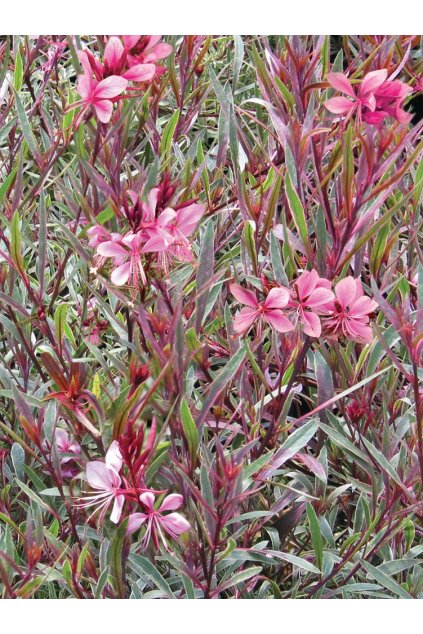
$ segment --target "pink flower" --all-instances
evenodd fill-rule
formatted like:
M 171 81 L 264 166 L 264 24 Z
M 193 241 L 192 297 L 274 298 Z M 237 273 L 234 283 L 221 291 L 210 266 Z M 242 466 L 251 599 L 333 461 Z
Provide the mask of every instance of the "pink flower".
M 114 502 L 112 512 L 110 518 L 113 523 L 118 523 L 120 519 L 125 498 L 120 487 L 122 481 L 119 474 L 122 466 L 123 461 L 118 442 L 114 440 L 108 450 L 105 457 L 105 462 L 95 461 L 88 462 L 86 468 L 86 474 L 87 480 L 91 487 L 100 493 L 87 496 L 79 506 L 81 508 L 86 508 L 92 506 L 97 507 L 92 515 L 101 509 L 99 520 L 102 521 L 108 508 L 112 502 Z
M 360 83 L 358 90 L 354 89 L 349 79 L 342 73 L 328 73 L 327 78 L 332 87 L 348 96 L 346 97 L 334 97 L 326 101 L 324 106 L 332 113 L 346 116 L 348 120 L 357 109 L 359 120 L 361 120 L 362 109 L 365 107 L 372 111 L 376 109 L 376 101 L 374 93 L 387 78 L 387 69 L 383 69 L 369 72 Z
M 326 325 L 332 330 L 333 334 L 337 334 L 341 333 L 354 341 L 362 343 L 371 343 L 373 339 L 372 331 L 369 325 L 369 316 L 377 307 L 377 303 L 365 295 L 360 280 L 349 276 L 340 281 L 335 287 L 335 292 L 336 298 L 333 305 L 333 313 L 326 321 Z
M 144 247 L 144 252 L 153 251 L 167 251 L 167 253 L 180 261 L 188 261 L 192 260 L 191 246 L 187 238 L 193 233 L 205 211 L 205 205 L 195 203 L 187 206 L 182 207 L 176 211 L 171 208 L 165 209 L 158 217 L 155 223 L 145 231 L 149 238 Z
M 68 453 L 79 455 L 81 451 L 79 443 L 69 437 L 68 433 L 64 429 L 56 428 L 55 432 L 54 437 L 58 451 L 62 453 Z M 60 459 L 63 464 L 72 460 L 72 457 L 67 456 Z
M 141 82 L 149 81 L 155 76 L 156 66 L 152 63 L 141 63 L 131 64 L 128 68 L 127 59 L 127 52 L 119 37 L 113 36 L 108 39 L 104 53 L 104 76 L 114 75 L 118 75 L 130 81 Z
M 259 303 L 255 295 L 252 291 L 245 289 L 237 284 L 231 284 L 230 289 L 231 293 L 238 301 L 246 306 L 246 308 L 242 308 L 234 320 L 234 328 L 237 333 L 241 334 L 247 331 L 255 320 L 262 319 L 277 331 L 282 333 L 290 331 L 294 329 L 293 325 L 283 313 L 281 309 L 287 306 L 289 299 L 289 292 L 285 287 L 272 288 L 268 294 L 264 302 Z
M 321 333 L 321 323 L 318 315 L 329 311 L 335 296 L 330 289 L 331 285 L 330 281 L 324 278 L 320 278 L 316 270 L 309 271 L 304 271 L 294 283 L 294 291 L 288 306 L 295 308 L 299 319 L 302 322 L 304 333 L 312 337 L 320 337 Z
M 150 63 L 157 64 L 158 61 L 169 56 L 173 50 L 171 45 L 161 42 L 161 35 L 144 36 L 138 35 L 123 35 L 123 41 L 127 52 L 128 66 L 133 67 L 141 63 L 145 64 Z M 156 65 L 156 74 L 162 74 L 164 70 L 162 67 Z
M 374 93 L 376 101 L 376 109 L 374 112 L 366 111 L 363 115 L 363 120 L 370 124 L 379 125 L 388 117 L 391 116 L 401 123 L 407 124 L 411 121 L 412 115 L 408 113 L 401 107 L 404 101 L 413 90 L 410 86 L 398 80 L 384 82 Z
M 120 242 L 110 241 L 100 243 L 97 248 L 97 253 L 102 256 L 113 258 L 114 262 L 115 268 L 111 275 L 111 280 L 115 285 L 120 286 L 126 284 L 130 278 L 133 286 L 137 287 L 140 281 L 143 285 L 147 282 L 142 264 L 142 253 L 143 241 L 141 232 L 131 233 L 123 237 Z
M 146 513 L 139 512 L 130 514 L 127 529 L 127 534 L 130 535 L 139 530 L 142 525 L 146 522 L 146 531 L 141 543 L 145 549 L 152 538 L 155 547 L 159 548 L 159 537 L 167 551 L 168 549 L 163 532 L 167 533 L 172 539 L 176 539 L 183 533 L 190 529 L 190 525 L 186 519 L 178 513 L 173 512 L 163 516 L 164 511 L 173 511 L 181 507 L 184 498 L 178 494 L 172 494 L 165 497 L 160 507 L 156 511 L 154 508 L 155 495 L 151 492 L 146 492 L 140 495 L 140 500 L 147 510 Z
M 121 94 L 126 88 L 128 84 L 128 80 L 122 77 L 112 75 L 100 81 L 98 81 L 92 77 L 92 70 L 86 52 L 79 51 L 78 55 L 84 71 L 78 78 L 78 91 L 81 97 L 84 108 L 83 113 L 87 109 L 92 106 L 99 120 L 103 123 L 109 122 L 113 111 L 113 102 L 111 100 Z
M 87 234 L 89 238 L 88 245 L 93 248 L 96 248 L 100 243 L 110 241 L 112 238 L 111 234 L 101 225 L 96 225 L 91 227 L 87 230 Z

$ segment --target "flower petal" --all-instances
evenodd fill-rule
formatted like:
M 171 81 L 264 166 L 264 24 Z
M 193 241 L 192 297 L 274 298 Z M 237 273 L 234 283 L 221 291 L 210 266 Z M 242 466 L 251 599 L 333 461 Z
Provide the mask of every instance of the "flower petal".
M 171 494 L 166 496 L 163 501 L 158 511 L 159 512 L 167 511 L 171 510 L 175 510 L 181 507 L 183 503 L 183 496 L 179 494 Z
M 357 289 L 355 280 L 352 276 L 348 276 L 336 284 L 335 289 L 335 293 L 341 307 L 345 308 L 353 302 L 355 298 Z
M 263 307 L 267 310 L 284 308 L 286 306 L 289 300 L 290 296 L 289 292 L 286 288 L 282 287 L 277 287 L 270 290 L 264 302 Z
M 123 506 L 125 501 L 125 497 L 122 495 L 116 495 L 115 499 L 111 515 L 110 514 L 110 519 L 113 523 L 117 524 L 119 522 L 122 512 Z
M 102 100 L 94 103 L 93 104 L 96 114 L 100 122 L 105 123 L 109 122 L 112 115 L 113 109 L 113 102 L 106 100 Z
M 187 531 L 191 528 L 189 523 L 183 516 L 178 513 L 171 513 L 167 515 L 160 518 L 160 523 L 163 527 L 172 537 L 176 537 L 183 533 Z
M 304 333 L 312 337 L 318 338 L 321 334 L 321 323 L 318 315 L 312 312 L 304 311 L 301 316 L 301 319 L 303 323 L 303 327 Z
M 130 274 L 131 266 L 130 260 L 122 265 L 113 270 L 111 277 L 111 282 L 117 286 L 121 286 L 127 283 Z
M 155 496 L 154 494 L 148 491 L 143 493 L 140 496 L 140 500 L 147 508 L 150 512 L 154 510 L 154 506 Z
M 327 109 L 334 114 L 346 115 L 350 113 L 356 107 L 356 103 L 352 101 L 345 97 L 339 96 L 341 97 L 334 97 L 327 100 L 324 104 Z
M 111 444 L 106 454 L 105 458 L 105 462 L 107 466 L 114 469 L 118 474 L 120 471 L 122 466 L 123 460 L 118 441 L 114 440 Z
M 154 76 L 156 68 L 154 64 L 138 64 L 133 66 L 128 70 L 123 73 L 122 76 L 129 81 L 142 82 L 146 82 L 151 80 Z
M 343 73 L 336 72 L 327 74 L 327 79 L 331 86 L 337 90 L 354 98 L 356 97 L 355 93 L 350 81 Z
M 373 93 L 383 84 L 387 77 L 387 69 L 379 69 L 381 70 L 372 71 L 366 74 L 366 75 L 361 82 L 358 93 L 360 97 L 364 97 L 370 93 Z
M 112 75 L 101 81 L 97 85 L 94 90 L 94 95 L 95 99 L 108 99 L 116 97 L 124 91 L 128 85 L 128 81 L 124 78 L 116 75 Z
M 230 285 L 230 291 L 237 301 L 243 304 L 254 308 L 258 308 L 258 301 L 254 292 L 246 289 L 239 285 L 234 283 Z
M 127 528 L 126 533 L 127 536 L 132 534 L 137 531 L 138 531 L 142 524 L 147 520 L 148 516 L 149 515 L 140 512 L 129 515 Z
M 309 296 L 316 287 L 319 276 L 316 270 L 312 269 L 314 270 L 308 271 L 304 271 L 298 278 L 294 283 L 298 290 L 298 295 L 301 301 Z
M 112 483 L 111 483 L 109 470 L 104 462 L 96 461 L 89 461 L 86 466 L 86 472 L 87 480 L 91 487 L 97 490 L 107 491 L 112 489 Z
M 241 334 L 248 330 L 258 316 L 257 310 L 253 310 L 249 307 L 244 307 L 246 308 L 241 309 L 234 319 L 233 326 L 236 333 Z
M 124 47 L 122 43 L 118 37 L 113 36 L 108 39 L 104 52 L 104 58 L 108 63 L 110 68 L 113 69 L 118 65 L 121 59 L 122 55 L 124 51 Z
M 277 331 L 283 333 L 288 332 L 294 330 L 294 326 L 287 317 L 283 314 L 281 310 L 276 309 L 265 311 L 263 315 L 264 319 Z

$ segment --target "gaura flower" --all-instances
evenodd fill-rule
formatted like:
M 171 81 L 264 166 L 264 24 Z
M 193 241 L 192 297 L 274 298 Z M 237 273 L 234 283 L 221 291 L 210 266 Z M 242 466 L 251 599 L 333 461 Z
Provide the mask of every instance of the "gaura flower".
M 108 39 L 104 52 L 104 59 L 103 76 L 118 75 L 130 81 L 141 82 L 146 82 L 151 80 L 155 76 L 156 66 L 152 63 L 139 63 L 128 65 L 127 52 L 120 39 L 115 36 L 113 36 Z
M 97 248 L 97 253 L 102 256 L 113 258 L 115 268 L 111 275 L 111 280 L 115 285 L 120 286 L 125 285 L 130 278 L 133 286 L 138 286 L 139 282 L 145 285 L 146 281 L 145 273 L 141 261 L 142 257 L 143 241 L 141 232 L 131 233 L 121 238 L 120 242 L 114 241 L 108 241 L 100 243 Z
M 320 337 L 321 333 L 321 324 L 319 314 L 328 312 L 335 296 L 330 289 L 331 285 L 330 281 L 324 278 L 320 278 L 316 270 L 303 272 L 294 283 L 294 290 L 288 306 L 296 309 L 296 313 L 299 320 L 303 326 L 304 333 L 312 337 Z
M 89 485 L 100 493 L 86 496 L 78 508 L 87 508 L 91 506 L 97 506 L 90 518 L 101 509 L 99 517 L 100 522 L 103 520 L 109 506 L 113 501 L 113 507 L 110 519 L 113 523 L 118 523 L 120 519 L 125 498 L 121 486 L 122 481 L 119 474 L 122 467 L 123 461 L 118 442 L 114 440 L 108 450 L 105 457 L 105 462 L 97 461 L 88 462 L 86 468 L 86 477 Z
M 84 107 L 83 113 L 92 106 L 99 120 L 103 123 L 108 123 L 112 115 L 113 107 L 113 103 L 112 99 L 121 94 L 126 88 L 128 84 L 128 79 L 114 75 L 98 81 L 92 77 L 92 71 L 87 54 L 83 51 L 79 51 L 78 56 L 84 71 L 83 74 L 78 76 L 78 92 L 82 98 L 82 103 Z
M 327 79 L 332 87 L 346 95 L 348 97 L 341 96 L 331 98 L 325 102 L 325 107 L 332 113 L 342 115 L 349 119 L 356 110 L 360 121 L 361 121 L 363 107 L 373 112 L 376 107 L 376 99 L 373 93 L 385 82 L 387 75 L 387 69 L 382 69 L 367 73 L 360 83 L 358 89 L 355 89 L 348 78 L 342 73 L 328 73 Z
M 352 340 L 361 343 L 370 343 L 373 339 L 372 331 L 369 325 L 369 315 L 374 312 L 377 307 L 377 303 L 365 295 L 362 287 L 361 280 L 348 276 L 339 282 L 335 287 L 335 293 L 336 297 L 333 306 L 333 314 L 324 322 L 335 335 L 341 333 Z
M 247 307 L 242 308 L 235 318 L 234 323 L 234 329 L 239 334 L 246 332 L 256 320 L 262 319 L 279 332 L 285 333 L 294 329 L 293 325 L 287 317 L 283 314 L 282 309 L 287 306 L 289 299 L 289 292 L 285 287 L 272 288 L 269 292 L 264 302 L 259 302 L 256 296 L 252 291 L 245 289 L 237 284 L 231 284 L 230 289 L 231 293 L 238 301 Z
M 54 435 L 54 440 L 55 438 L 57 448 L 59 452 L 63 453 L 79 455 L 81 451 L 79 443 L 73 439 L 70 438 L 66 430 L 60 428 L 56 428 Z M 61 457 L 61 462 L 63 464 L 73 459 L 69 456 Z
M 183 533 L 190 529 L 190 524 L 183 516 L 175 512 L 164 515 L 162 514 L 167 511 L 173 511 L 181 507 L 184 498 L 178 494 L 173 494 L 166 496 L 158 509 L 154 510 L 155 495 L 151 492 L 145 492 L 140 495 L 140 501 L 146 509 L 146 513 L 134 513 L 129 516 L 127 531 L 128 536 L 139 530 L 144 523 L 146 527 L 146 531 L 141 541 L 143 548 L 147 547 L 151 538 L 156 549 L 159 547 L 159 537 L 167 551 L 168 549 L 164 533 L 167 533 L 172 539 L 176 539 Z
M 402 107 L 405 99 L 413 90 L 410 86 L 398 80 L 385 81 L 374 93 L 376 101 L 376 108 L 374 112 L 367 111 L 363 113 L 363 120 L 368 123 L 375 125 L 380 125 L 387 117 L 391 116 L 401 123 L 408 124 L 412 118 L 412 114 L 406 112 Z
M 163 73 L 165 69 L 157 64 L 158 61 L 169 56 L 173 50 L 171 45 L 160 41 L 162 36 L 158 35 L 145 36 L 139 35 L 124 35 L 123 40 L 127 54 L 128 64 L 130 68 L 141 63 L 143 64 L 150 63 L 155 64 L 155 74 L 158 75 Z

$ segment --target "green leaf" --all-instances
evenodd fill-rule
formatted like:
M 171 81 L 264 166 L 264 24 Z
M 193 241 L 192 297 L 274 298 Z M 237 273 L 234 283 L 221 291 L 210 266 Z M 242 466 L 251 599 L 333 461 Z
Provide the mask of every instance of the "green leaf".
M 32 128 L 25 110 L 20 99 L 19 95 L 15 92 L 16 108 L 18 117 L 24 137 L 33 156 L 37 161 L 41 157 L 41 153 L 34 135 Z
M 299 197 L 291 182 L 289 174 L 286 175 L 285 189 L 291 213 L 305 249 L 309 252 L 310 249 L 306 219 L 303 207 Z
M 172 599 L 176 598 L 168 583 L 154 565 L 146 558 L 140 555 L 132 554 L 129 557 L 128 562 L 133 571 L 142 576 L 147 578 L 151 582 L 168 598 Z
M 11 257 L 21 275 L 25 275 L 24 262 L 21 251 L 21 242 L 20 219 L 19 214 L 16 209 L 13 216 L 11 226 L 11 240 L 10 251 Z
M 375 567 L 363 560 L 361 562 L 362 567 L 366 570 L 369 575 L 384 587 L 403 599 L 412 599 L 413 597 L 407 592 L 388 575 L 378 568 Z
M 168 122 L 162 134 L 160 146 L 160 155 L 165 155 L 165 160 L 169 159 L 171 153 L 172 143 L 176 127 L 178 123 L 180 113 L 179 110 L 176 110 Z
M 311 536 L 312 545 L 315 553 L 316 561 L 319 570 L 322 570 L 323 558 L 323 543 L 319 521 L 317 517 L 316 513 L 312 505 L 309 502 L 307 505 L 307 514 Z
M 227 363 L 216 375 L 211 385 L 207 396 L 202 406 L 202 410 L 196 422 L 198 428 L 209 414 L 210 409 L 219 395 L 225 388 L 240 368 L 247 354 L 245 347 L 243 345 L 230 359 Z
M 182 399 L 180 407 L 181 420 L 185 438 L 187 442 L 190 455 L 192 463 L 194 464 L 196 459 L 199 441 L 199 437 L 197 428 L 188 405 L 185 399 Z
M 196 280 L 197 297 L 196 302 L 196 314 L 195 325 L 196 333 L 200 331 L 207 304 L 208 295 L 209 295 L 208 285 L 213 274 L 214 256 L 214 228 L 213 223 L 210 219 L 204 233 L 201 249 L 198 270 Z
M 128 519 L 127 517 L 115 531 L 109 547 L 108 554 L 112 586 L 116 592 L 118 597 L 122 599 L 126 598 L 125 567 L 125 558 L 126 560 L 124 549 Z
M 23 61 L 19 47 L 15 57 L 14 72 L 14 87 L 17 93 L 21 90 L 23 82 Z

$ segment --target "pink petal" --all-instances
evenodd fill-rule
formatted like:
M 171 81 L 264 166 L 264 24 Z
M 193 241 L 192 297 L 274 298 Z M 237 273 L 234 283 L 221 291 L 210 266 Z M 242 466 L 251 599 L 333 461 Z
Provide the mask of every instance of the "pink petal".
M 351 317 L 360 317 L 374 312 L 378 306 L 378 303 L 366 296 L 361 296 L 356 300 L 350 308 L 349 315 Z
M 167 515 L 160 518 L 160 523 L 167 532 L 173 536 L 178 536 L 183 533 L 190 529 L 190 524 L 183 516 L 178 513 L 171 513 Z
M 98 118 L 102 123 L 108 123 L 112 115 L 113 109 L 113 105 L 111 101 L 103 100 L 95 103 L 93 105 Z
M 94 97 L 97 99 L 108 99 L 116 97 L 124 91 L 128 85 L 128 81 L 122 77 L 113 75 L 101 81 L 97 85 L 94 90 Z
M 122 246 L 117 243 L 110 241 L 100 243 L 97 248 L 97 253 L 102 256 L 107 257 L 118 257 L 127 256 L 128 254 L 127 250 Z
M 87 480 L 91 487 L 97 490 L 106 491 L 113 489 L 111 484 L 109 470 L 104 462 L 96 461 L 87 462 L 86 471 Z
M 154 76 L 156 68 L 154 64 L 139 64 L 132 67 L 128 70 L 124 72 L 122 76 L 129 81 L 142 82 L 150 81 Z
M 310 295 L 315 288 L 316 287 L 319 276 L 316 270 L 313 269 L 312 271 L 304 271 L 294 283 L 298 290 L 298 295 L 301 300 L 303 300 Z
M 318 309 L 319 307 L 324 308 L 333 301 L 335 297 L 334 293 L 326 288 L 319 287 L 315 289 L 307 299 L 307 307 L 314 308 Z
M 324 103 L 325 107 L 331 112 L 335 114 L 346 115 L 350 113 L 356 106 L 355 102 L 350 101 L 347 97 L 335 97 L 328 100 Z
M 134 513 L 129 515 L 127 528 L 126 535 L 130 535 L 139 530 L 142 524 L 147 520 L 148 516 L 146 514 L 138 512 L 140 513 Z
M 371 125 L 378 126 L 382 124 L 385 119 L 389 116 L 388 112 L 382 110 L 378 110 L 380 111 L 370 112 L 370 111 L 363 113 L 363 121 Z
M 380 69 L 382 70 L 371 71 L 365 76 L 361 82 L 359 89 L 359 96 L 362 97 L 370 93 L 374 93 L 381 85 L 386 80 L 387 76 L 387 69 Z
M 244 288 L 237 284 L 230 284 L 230 291 L 237 301 L 247 306 L 257 308 L 259 304 L 258 303 L 256 296 L 253 292 Z
M 356 97 L 355 93 L 350 81 L 344 74 L 336 72 L 336 73 L 327 73 L 327 79 L 332 87 L 341 92 L 350 96 L 354 98 Z
M 121 516 L 125 498 L 123 495 L 116 495 L 115 499 L 111 515 L 110 514 L 110 519 L 113 523 L 117 524 L 119 521 Z
M 312 337 L 316 337 L 316 338 L 320 337 L 321 333 L 321 323 L 318 315 L 312 312 L 304 311 L 301 316 L 303 324 L 304 333 Z
M 234 329 L 236 333 L 241 334 L 249 329 L 258 316 L 257 310 L 251 310 L 251 308 L 242 308 L 236 316 L 233 323 Z
M 108 39 L 105 49 L 104 54 L 105 60 L 109 63 L 110 68 L 114 69 L 119 63 L 121 59 L 122 55 L 124 51 L 124 47 L 122 43 L 118 37 L 113 36 Z
M 353 302 L 356 295 L 357 290 L 356 283 L 353 277 L 349 276 L 340 281 L 335 287 L 335 293 L 340 305 L 344 309 L 352 302 Z
M 263 315 L 264 319 L 277 331 L 283 333 L 288 332 L 294 330 L 294 327 L 290 321 L 287 317 L 283 315 L 282 311 L 278 309 L 271 310 L 266 310 Z
M 142 503 L 146 506 L 149 511 L 153 511 L 154 509 L 154 505 L 155 497 L 153 493 L 149 492 L 145 492 L 139 496 Z
M 205 210 L 205 205 L 199 204 L 193 204 L 177 211 L 177 218 L 176 223 L 179 230 L 186 238 L 196 229 L 198 223 L 204 214 Z
M 89 96 L 91 95 L 92 91 L 93 82 L 90 76 L 84 74 L 78 76 L 77 85 L 77 90 L 79 94 L 84 100 L 88 100 Z
M 355 340 L 359 342 L 370 343 L 373 341 L 373 335 L 372 331 L 370 327 L 352 319 L 348 319 L 346 322 L 345 327 L 351 339 Z
M 174 242 L 174 237 L 164 230 L 157 227 L 157 228 L 149 232 L 151 236 L 147 241 L 142 249 L 142 253 L 151 252 L 158 252 L 162 251 L 167 250 L 170 245 Z
M 121 286 L 127 283 L 130 273 L 131 267 L 130 260 L 128 262 L 114 269 L 111 275 L 111 282 L 117 286 Z
M 122 35 L 123 39 L 126 49 L 130 49 L 134 48 L 140 39 L 142 35 Z
M 157 512 L 173 510 L 180 508 L 183 502 L 183 496 L 179 494 L 171 494 L 166 496 Z
M 267 310 L 275 309 L 279 309 L 285 307 L 289 300 L 290 296 L 289 292 L 286 288 L 282 287 L 272 288 L 269 292 L 264 302 L 263 307 Z
M 155 45 L 152 51 L 156 60 L 157 58 L 158 60 L 163 59 L 171 54 L 173 49 L 172 46 L 166 43 L 160 43 Z
M 111 444 L 106 454 L 105 458 L 105 462 L 107 466 L 113 468 L 118 474 L 122 468 L 123 458 L 120 450 L 118 441 L 114 440 Z

